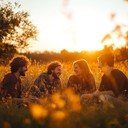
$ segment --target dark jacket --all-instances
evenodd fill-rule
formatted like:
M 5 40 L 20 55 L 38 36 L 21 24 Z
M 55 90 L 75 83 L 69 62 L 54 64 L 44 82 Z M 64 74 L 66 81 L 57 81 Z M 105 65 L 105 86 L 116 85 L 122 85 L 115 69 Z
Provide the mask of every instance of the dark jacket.
M 113 91 L 113 92 L 117 98 L 120 94 L 121 95 L 125 92 L 123 91 L 128 91 L 128 82 L 127 78 L 123 72 L 117 69 L 113 69 L 109 75 L 108 76 L 104 74 L 102 77 L 102 78 L 99 89 L 101 91 Z
M 13 98 L 20 98 L 21 96 L 21 82 L 20 78 L 17 79 L 15 75 L 12 73 L 7 73 L 9 74 L 5 75 L 3 80 L 1 84 L 1 89 L 0 93 L 1 97 L 6 97 L 11 96 Z

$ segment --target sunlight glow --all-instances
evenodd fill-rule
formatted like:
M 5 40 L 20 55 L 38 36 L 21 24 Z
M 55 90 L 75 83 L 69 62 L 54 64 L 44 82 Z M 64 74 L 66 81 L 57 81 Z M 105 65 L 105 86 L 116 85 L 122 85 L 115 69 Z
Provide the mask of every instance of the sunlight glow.
M 48 115 L 48 111 L 42 106 L 37 104 L 31 104 L 30 107 L 30 111 L 33 118 L 36 119 L 44 118 Z
M 59 52 L 60 50 L 65 49 L 69 51 L 78 51 L 87 50 L 85 51 L 94 50 L 99 50 L 103 48 L 103 44 L 101 44 L 101 40 L 105 34 L 109 31 L 112 25 L 108 22 L 102 21 L 104 20 L 99 18 L 98 21 L 93 22 L 94 21 L 96 17 L 93 16 L 89 19 L 82 19 L 82 16 L 79 16 L 78 18 L 72 20 L 72 24 L 71 22 L 70 24 L 60 16 L 58 21 L 58 18 L 54 19 L 52 23 L 44 24 L 42 22 L 42 26 L 45 26 L 45 29 L 42 30 L 39 36 L 39 42 L 36 42 L 33 50 L 51 50 Z M 106 23 L 107 24 L 103 27 L 105 28 L 100 28 L 100 24 L 98 22 L 99 20 L 103 20 L 101 21 Z M 48 46 L 47 48 L 45 45 L 46 43 Z M 90 15 L 92 15 L 91 13 Z M 75 16 L 77 17 L 77 15 Z M 90 22 L 91 20 L 92 22 Z
M 110 13 L 106 12 L 104 8 L 108 9 L 106 10 L 113 9 L 112 7 L 114 6 L 114 2 L 111 2 L 110 8 L 109 9 L 109 4 L 106 0 L 107 5 L 103 7 L 104 4 L 100 1 L 100 3 L 98 4 L 94 2 L 86 2 L 82 0 L 78 2 L 77 0 L 62 0 L 60 1 L 56 1 L 56 4 L 61 4 L 57 6 L 55 5 L 54 5 L 56 8 L 49 8 L 50 6 L 48 1 L 46 4 L 48 8 L 43 12 L 42 16 L 43 20 L 38 19 L 39 36 L 38 41 L 37 41 L 31 46 L 30 50 L 33 51 L 46 51 L 44 50 L 50 51 L 54 51 L 59 52 L 64 49 L 68 50 L 69 51 L 82 51 L 99 50 L 103 49 L 104 45 L 104 43 L 101 43 L 102 38 L 108 33 L 113 30 L 114 26 L 115 26 L 110 19 L 110 15 L 112 12 L 111 10 Z M 125 43 L 123 41 L 119 41 L 119 44 L 117 39 L 114 39 L 113 43 L 114 43 L 116 47 L 121 46 Z M 124 19 L 125 15 L 118 15 L 120 16 L 116 18 L 121 24 L 121 19 Z M 122 5 L 117 5 L 119 6 L 123 9 L 123 3 L 121 3 Z M 61 7 L 57 10 L 50 11 L 53 9 L 57 9 L 58 8 L 56 7 Z M 108 44 L 112 42 L 108 41 L 105 43 L 110 42 Z M 81 5 L 83 1 L 84 5 Z

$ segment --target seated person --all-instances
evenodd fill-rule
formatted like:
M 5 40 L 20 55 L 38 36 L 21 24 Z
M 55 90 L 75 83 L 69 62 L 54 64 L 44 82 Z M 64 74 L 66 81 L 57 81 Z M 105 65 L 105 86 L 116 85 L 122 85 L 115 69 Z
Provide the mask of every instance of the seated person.
M 128 81 L 126 76 L 121 70 L 114 68 L 114 55 L 110 53 L 106 53 L 108 54 L 104 54 L 98 57 L 98 67 L 102 70 L 100 71 L 104 72 L 103 76 L 102 76 L 100 85 L 99 89 L 92 94 L 84 95 L 82 95 L 82 99 L 90 98 L 90 97 L 103 95 L 109 97 L 111 99 L 119 97 L 120 95 L 124 95 L 124 93 L 126 97 L 128 95 L 127 91 L 128 93 Z
M 90 93 L 95 91 L 96 89 L 95 80 L 91 70 L 86 60 L 82 59 L 78 60 L 73 63 L 74 65 L 74 70 L 75 74 L 70 76 L 68 80 L 67 86 L 69 89 L 69 87 L 73 89 L 75 93 L 81 95 L 85 93 Z
M 43 72 L 38 76 L 34 82 L 34 86 L 35 84 L 39 89 L 39 90 L 41 93 L 41 95 L 45 95 L 44 96 L 53 94 L 54 92 L 61 91 L 62 89 L 60 78 L 61 72 L 61 63 L 56 61 L 54 62 L 53 62 L 48 65 L 47 72 Z M 33 86 L 32 88 L 34 88 Z
M 25 76 L 25 72 L 27 71 L 27 67 L 29 63 L 29 61 L 25 56 L 21 55 L 19 56 L 15 56 L 17 57 L 12 58 L 11 63 L 10 61 L 11 72 L 6 74 L 4 77 L 3 81 L 2 79 L 1 88 L 0 95 L 1 99 L 2 97 L 6 98 L 10 97 L 15 98 L 21 98 L 22 90 L 21 90 L 22 88 L 21 81 L 20 77 L 23 76 Z

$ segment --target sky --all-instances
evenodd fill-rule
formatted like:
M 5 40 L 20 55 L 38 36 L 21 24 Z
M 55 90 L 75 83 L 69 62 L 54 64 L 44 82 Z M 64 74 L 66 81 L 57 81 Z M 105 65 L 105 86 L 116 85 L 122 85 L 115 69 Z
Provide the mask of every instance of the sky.
M 126 3 L 122 0 L 18 0 L 18 1 L 21 5 L 21 9 L 25 10 L 25 11 L 29 12 L 30 16 L 30 19 L 35 26 L 37 26 L 37 28 L 39 32 L 37 39 L 37 41 L 32 42 L 29 49 L 31 51 L 52 51 L 59 52 L 64 49 L 68 50 L 68 51 L 99 50 L 103 48 L 103 44 L 101 42 L 102 39 L 105 34 L 111 31 L 114 27 L 114 25 L 110 19 L 110 15 L 111 13 L 115 13 L 117 14 L 116 21 L 119 23 L 127 23 L 128 21 L 128 3 Z M 121 44 L 116 44 L 117 47 L 121 45 L 123 45 L 123 43 Z M 3 2 L 5 1 L 7 0 L 3 0 Z M 10 1 L 14 1 L 16 0 L 12 0 Z

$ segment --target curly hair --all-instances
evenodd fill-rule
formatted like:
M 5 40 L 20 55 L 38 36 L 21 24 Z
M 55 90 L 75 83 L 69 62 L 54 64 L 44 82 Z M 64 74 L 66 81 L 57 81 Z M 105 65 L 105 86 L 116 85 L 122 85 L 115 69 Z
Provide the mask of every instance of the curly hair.
M 16 56 L 15 56 L 11 59 L 10 64 L 12 74 L 13 73 L 17 72 L 20 67 L 28 66 L 30 63 L 29 59 L 25 56 L 23 55 L 18 55 Z
M 47 71 L 48 74 L 50 74 L 52 73 L 52 69 L 53 71 L 56 67 L 61 66 L 61 63 L 57 61 L 53 61 L 55 62 L 51 62 L 48 66 Z

